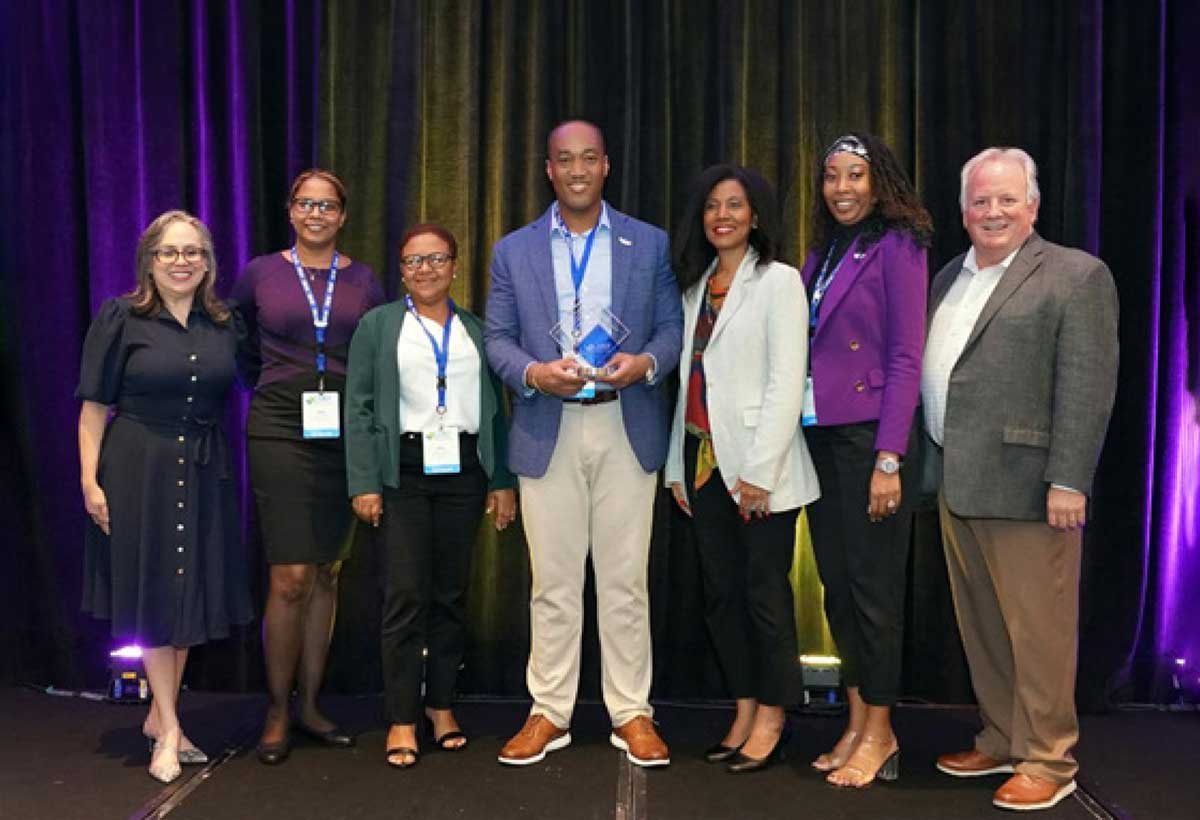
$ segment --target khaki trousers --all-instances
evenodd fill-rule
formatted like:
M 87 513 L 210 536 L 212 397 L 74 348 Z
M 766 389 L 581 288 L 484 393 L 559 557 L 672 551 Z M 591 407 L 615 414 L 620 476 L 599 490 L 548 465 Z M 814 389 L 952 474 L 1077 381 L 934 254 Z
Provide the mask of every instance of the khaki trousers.
M 542 478 L 519 477 L 523 521 L 531 559 L 531 647 L 526 681 L 534 702 L 532 713 L 542 714 L 559 728 L 569 727 L 578 690 L 586 561 L 590 549 L 595 574 L 604 702 L 615 727 L 641 715 L 652 715 L 648 699 L 652 673 L 647 577 L 656 474 L 644 472 L 627 439 L 619 401 L 593 406 L 565 403 L 557 442 L 547 471 Z
M 943 496 L 939 495 L 939 511 L 953 600 L 983 725 L 974 747 L 991 758 L 1014 761 L 1016 771 L 1061 784 L 1072 779 L 1079 768 L 1070 751 L 1079 739 L 1074 697 L 1077 657 L 1078 605 L 1081 550 L 1081 531 L 1059 531 L 1042 522 L 960 518 L 949 511 Z

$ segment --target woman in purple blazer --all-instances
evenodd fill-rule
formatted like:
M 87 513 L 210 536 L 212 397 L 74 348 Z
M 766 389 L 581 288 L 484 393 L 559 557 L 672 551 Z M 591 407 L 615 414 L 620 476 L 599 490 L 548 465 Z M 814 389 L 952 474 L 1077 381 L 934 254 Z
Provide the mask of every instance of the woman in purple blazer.
M 831 632 L 839 650 L 850 708 L 849 724 L 835 746 L 812 763 L 833 785 L 857 787 L 898 777 L 898 745 L 889 719 L 899 686 L 904 590 L 915 476 L 903 461 L 915 441 L 914 414 L 919 394 L 927 288 L 926 248 L 932 232 L 931 220 L 891 150 L 872 134 L 850 133 L 835 140 L 823 154 L 815 188 L 810 250 L 802 272 L 810 303 L 810 353 L 803 420 L 805 435 L 821 485 L 821 497 L 807 512 Z

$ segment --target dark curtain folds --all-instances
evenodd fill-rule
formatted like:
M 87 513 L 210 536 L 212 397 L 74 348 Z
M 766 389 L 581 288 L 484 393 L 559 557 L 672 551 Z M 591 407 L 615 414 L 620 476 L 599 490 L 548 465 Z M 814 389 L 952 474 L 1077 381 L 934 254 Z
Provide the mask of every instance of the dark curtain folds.
M 438 220 L 454 231 L 462 246 L 453 297 L 478 311 L 487 299 L 489 248 L 500 236 L 535 217 L 552 199 L 544 172 L 546 131 L 565 116 L 585 116 L 604 127 L 612 167 L 605 195 L 614 206 L 669 229 L 679 216 L 693 176 L 711 162 L 730 160 L 758 167 L 781 189 L 787 260 L 799 265 L 808 239 L 818 153 L 839 132 L 863 128 L 883 135 L 912 174 L 937 226 L 930 273 L 968 244 L 960 225 L 958 168 L 986 144 L 1020 144 L 1041 164 L 1040 230 L 1048 239 L 1097 253 L 1114 271 L 1121 297 L 1121 389 L 1098 479 L 1085 550 L 1079 696 L 1082 704 L 1099 707 L 1117 686 L 1124 696 L 1150 697 L 1157 657 L 1184 649 L 1200 622 L 1183 592 L 1200 577 L 1198 443 L 1197 164 L 1188 155 L 1194 137 L 1200 68 L 1184 42 L 1200 21 L 1193 3 L 1165 0 L 1137 6 L 1100 0 L 961 2 L 954 0 L 842 0 L 835 2 L 412 0 L 130 3 L 113 7 L 79 0 L 45 0 L 7 7 L 18 58 L 3 65 L 5 128 L 0 154 L 9 201 L 21 203 L 20 226 L 0 219 L 7 302 L 3 310 L 5 436 L 0 479 L 16 507 L 11 563 L 22 571 L 0 580 L 0 611 L 15 624 L 3 679 L 96 683 L 107 630 L 77 616 L 82 524 L 74 435 L 77 407 L 69 398 L 89 315 L 103 298 L 130 287 L 133 244 L 150 217 L 172 206 L 192 209 L 214 229 L 225 288 L 250 256 L 283 247 L 289 239 L 282 207 L 289 177 L 315 162 L 335 169 L 351 188 L 343 250 L 375 267 L 392 295 L 398 292 L 395 242 L 408 223 Z M 712 696 L 722 691 L 703 633 L 695 559 L 683 520 L 664 496 L 659 498 L 651 565 L 657 696 Z M 520 694 L 528 639 L 528 569 L 522 535 L 482 530 L 471 591 L 473 646 L 462 681 L 465 691 Z M 926 511 L 916 521 L 906 624 L 905 693 L 936 701 L 971 697 L 948 596 L 936 518 Z M 379 688 L 377 557 L 370 534 L 362 534 L 346 570 L 328 684 L 352 692 Z M 257 639 L 252 631 L 197 655 L 193 684 L 253 688 L 261 681 Z M 803 648 L 827 647 L 815 571 L 802 534 L 795 574 Z M 582 692 L 597 692 L 595 654 L 589 650 Z M 254 523 L 248 521 L 249 555 L 259 561 Z M 240 427 L 244 396 L 229 416 Z

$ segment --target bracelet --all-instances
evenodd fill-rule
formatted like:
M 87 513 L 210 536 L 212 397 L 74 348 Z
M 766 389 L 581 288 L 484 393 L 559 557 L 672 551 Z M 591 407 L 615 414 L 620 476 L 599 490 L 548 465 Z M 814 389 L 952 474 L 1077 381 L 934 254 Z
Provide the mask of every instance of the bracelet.
M 529 367 L 527 374 L 527 379 L 529 386 L 535 390 L 538 393 L 545 394 L 538 384 L 534 376 L 533 367 L 537 364 L 535 363 Z

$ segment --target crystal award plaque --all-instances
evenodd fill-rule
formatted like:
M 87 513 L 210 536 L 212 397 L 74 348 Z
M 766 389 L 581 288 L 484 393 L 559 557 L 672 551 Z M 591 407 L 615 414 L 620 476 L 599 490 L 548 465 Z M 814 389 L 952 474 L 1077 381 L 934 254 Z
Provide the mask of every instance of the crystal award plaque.
M 611 371 L 607 364 L 630 333 L 627 327 L 607 308 L 602 308 L 599 312 L 582 316 L 579 325 L 581 331 L 576 331 L 560 322 L 550 329 L 550 334 L 563 352 L 564 357 L 572 358 L 577 364 L 577 375 L 588 380 L 603 380 Z

